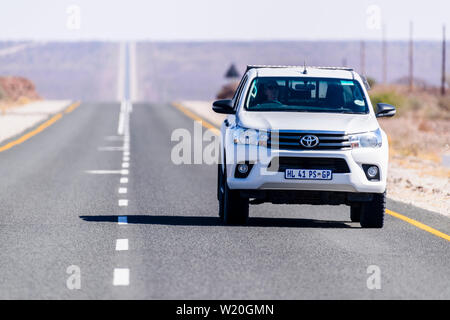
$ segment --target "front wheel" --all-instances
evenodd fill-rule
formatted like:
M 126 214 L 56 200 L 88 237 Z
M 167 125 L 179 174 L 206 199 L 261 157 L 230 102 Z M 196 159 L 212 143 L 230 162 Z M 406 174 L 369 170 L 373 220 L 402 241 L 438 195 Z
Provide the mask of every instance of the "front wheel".
M 248 223 L 249 211 L 249 199 L 241 197 L 239 190 L 233 190 L 228 187 L 226 176 L 226 168 L 223 172 L 219 166 L 219 183 L 218 194 L 219 202 L 219 215 L 223 220 L 225 224 L 230 225 L 244 225 Z
M 373 198 L 372 201 L 364 203 L 362 206 L 360 223 L 362 228 L 382 228 L 384 223 L 385 208 L 386 200 L 386 192 L 379 194 L 373 194 Z
M 245 225 L 248 223 L 249 213 L 249 198 L 242 198 L 239 191 L 229 189 L 227 185 L 225 179 L 225 185 L 223 213 L 223 219 L 225 224 L 232 225 Z
M 219 217 L 222 221 L 223 220 L 224 214 L 224 188 L 224 175 L 222 169 L 222 165 L 218 163 L 218 169 L 217 188 L 217 198 L 219 202 Z
M 361 212 L 362 206 L 359 204 L 352 204 L 350 207 L 350 218 L 352 222 L 360 222 Z

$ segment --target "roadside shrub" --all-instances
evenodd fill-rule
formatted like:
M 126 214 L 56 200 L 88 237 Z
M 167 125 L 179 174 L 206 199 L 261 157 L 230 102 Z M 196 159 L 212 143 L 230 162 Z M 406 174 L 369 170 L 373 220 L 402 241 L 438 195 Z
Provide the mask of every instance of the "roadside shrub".
M 429 132 L 433 130 L 433 127 L 429 120 L 425 119 L 422 119 L 419 124 L 418 126 L 418 130 L 421 131 L 425 132 Z
M 416 97 L 410 97 L 408 100 L 407 107 L 408 105 L 408 109 L 411 108 L 411 110 L 416 111 L 420 110 L 423 106 L 423 101 L 422 101 Z
M 216 97 L 218 99 L 232 99 L 237 88 L 239 84 L 239 82 L 238 81 L 234 81 L 232 82 L 227 84 L 223 86 L 217 94 Z
M 368 83 L 371 88 L 372 88 L 376 85 L 376 81 L 375 79 L 371 77 L 368 77 L 366 78 Z
M 445 95 L 447 96 L 441 97 L 439 99 L 438 104 L 441 109 L 446 112 L 450 112 L 450 97 L 449 95 Z
M 371 102 L 375 109 L 376 109 L 377 102 L 378 103 L 385 103 L 390 104 L 396 107 L 398 112 L 405 106 L 406 102 L 406 101 L 405 97 L 392 90 L 387 91 L 377 92 L 370 94 L 370 96 Z

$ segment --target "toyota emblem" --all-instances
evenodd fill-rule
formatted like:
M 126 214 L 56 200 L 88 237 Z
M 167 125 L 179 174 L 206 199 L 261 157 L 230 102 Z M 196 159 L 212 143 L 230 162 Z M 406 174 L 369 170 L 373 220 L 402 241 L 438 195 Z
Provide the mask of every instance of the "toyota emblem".
M 311 135 L 304 135 L 300 140 L 300 144 L 307 148 L 312 148 L 318 145 L 319 144 L 319 140 L 317 136 Z

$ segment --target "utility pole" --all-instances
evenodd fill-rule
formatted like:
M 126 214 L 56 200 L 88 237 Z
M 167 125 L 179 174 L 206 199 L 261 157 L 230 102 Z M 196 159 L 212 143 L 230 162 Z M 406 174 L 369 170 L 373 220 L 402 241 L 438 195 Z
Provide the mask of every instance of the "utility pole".
M 365 50 L 366 52 L 365 41 L 363 40 L 361 40 L 360 45 L 360 69 L 361 75 L 365 76 L 366 75 L 365 64 L 365 54 L 366 56 Z
M 414 22 L 410 21 L 410 32 L 409 51 L 409 90 L 412 91 L 413 91 L 414 83 L 413 76 L 414 78 L 413 69 L 414 71 L 413 60 L 413 23 Z
M 441 86 L 441 94 L 444 95 L 445 95 L 446 91 L 446 27 L 444 23 L 443 28 L 443 36 L 442 55 L 442 76 L 441 81 L 442 79 Z
M 342 60 L 342 67 L 347 67 L 347 59 L 344 57 Z
M 386 27 L 387 26 L 383 25 L 382 34 L 382 74 L 383 84 L 386 84 L 387 82 L 387 52 L 386 33 Z

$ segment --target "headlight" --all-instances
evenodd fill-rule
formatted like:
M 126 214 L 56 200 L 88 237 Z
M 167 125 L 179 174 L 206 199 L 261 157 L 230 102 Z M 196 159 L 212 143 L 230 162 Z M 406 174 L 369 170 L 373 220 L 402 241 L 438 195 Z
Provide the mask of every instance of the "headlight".
M 382 140 L 381 129 L 374 130 L 376 131 L 360 134 L 350 135 L 349 138 L 352 148 L 377 148 L 382 146 Z
M 266 132 L 253 129 L 249 129 L 241 127 L 235 127 L 233 134 L 233 140 L 235 144 L 252 145 L 254 145 L 267 146 L 267 142 L 269 138 L 269 134 Z

